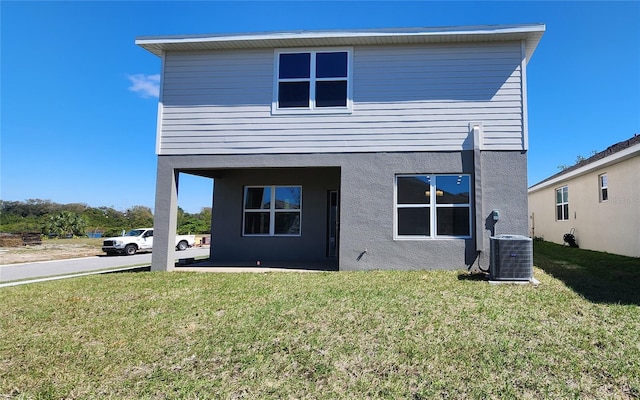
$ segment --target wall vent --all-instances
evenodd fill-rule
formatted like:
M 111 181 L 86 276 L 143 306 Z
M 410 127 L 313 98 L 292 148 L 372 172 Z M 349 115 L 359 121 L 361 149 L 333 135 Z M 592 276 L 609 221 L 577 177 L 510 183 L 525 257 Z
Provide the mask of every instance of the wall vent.
M 521 235 L 500 235 L 490 238 L 490 280 L 507 280 L 528 281 L 533 279 L 533 246 L 532 239 Z

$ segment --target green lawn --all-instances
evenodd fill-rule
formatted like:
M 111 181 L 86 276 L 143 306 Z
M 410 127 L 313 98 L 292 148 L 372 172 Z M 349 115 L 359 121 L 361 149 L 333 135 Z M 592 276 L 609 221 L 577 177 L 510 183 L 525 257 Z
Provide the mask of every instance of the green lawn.
M 0 289 L 0 399 L 112 398 L 116 399 L 197 398 L 420 399 L 441 398 L 628 399 L 640 397 L 640 259 L 631 259 L 535 242 L 536 276 L 541 285 L 491 285 L 462 271 L 440 272 L 374 272 L 238 274 L 148 273 L 100 275 Z

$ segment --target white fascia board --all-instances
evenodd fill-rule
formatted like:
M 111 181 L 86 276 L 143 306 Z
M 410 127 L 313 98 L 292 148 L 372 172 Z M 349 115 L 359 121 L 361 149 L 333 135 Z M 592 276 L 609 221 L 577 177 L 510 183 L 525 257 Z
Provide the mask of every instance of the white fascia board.
M 514 33 L 545 32 L 545 24 L 529 24 L 527 25 L 495 25 L 452 27 L 389 29 L 378 29 L 322 31 L 298 31 L 230 34 L 190 35 L 144 36 L 136 38 L 135 43 L 139 45 L 146 44 L 180 43 L 237 41 L 238 40 L 247 41 L 277 39 L 306 39 L 335 38 L 370 37 L 420 36 L 443 36 L 466 35 L 488 35 Z
M 571 171 L 556 177 L 556 178 L 536 184 L 528 189 L 528 193 L 532 193 L 546 188 L 550 186 L 554 186 L 560 183 L 591 172 L 594 170 L 605 167 L 609 165 L 617 163 L 640 154 L 640 144 L 635 145 L 604 158 L 593 162 L 582 167 Z
M 407 40 L 422 40 L 426 43 L 432 42 L 477 41 L 490 40 L 490 38 L 510 37 L 506 40 L 517 40 L 526 39 L 528 43 L 527 52 L 530 56 L 545 30 L 545 24 L 529 24 L 525 25 L 495 25 L 454 27 L 354 30 L 324 31 L 303 31 L 233 34 L 190 35 L 150 36 L 136 38 L 134 43 L 159 56 L 161 50 L 179 50 L 183 47 L 193 49 L 195 45 L 198 49 L 221 49 L 230 46 L 235 48 L 272 47 L 282 47 L 289 43 L 296 46 L 302 41 L 326 42 L 327 45 L 345 45 L 351 41 L 361 44 L 394 44 L 396 40 L 403 38 Z

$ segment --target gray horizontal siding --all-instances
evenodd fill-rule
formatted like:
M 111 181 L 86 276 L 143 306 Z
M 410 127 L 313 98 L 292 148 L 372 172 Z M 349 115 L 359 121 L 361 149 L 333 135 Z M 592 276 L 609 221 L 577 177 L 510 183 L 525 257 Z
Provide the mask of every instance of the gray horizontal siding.
M 161 155 L 347 152 L 385 151 L 453 151 L 471 149 L 472 143 L 469 137 L 469 122 L 482 122 L 484 134 L 484 148 L 492 150 L 519 150 L 523 148 L 522 116 L 523 105 L 520 42 L 487 44 L 386 47 L 354 47 L 353 114 L 295 115 L 271 114 L 273 84 L 274 52 L 270 50 L 226 51 L 211 53 L 167 53 L 164 64 L 160 149 Z

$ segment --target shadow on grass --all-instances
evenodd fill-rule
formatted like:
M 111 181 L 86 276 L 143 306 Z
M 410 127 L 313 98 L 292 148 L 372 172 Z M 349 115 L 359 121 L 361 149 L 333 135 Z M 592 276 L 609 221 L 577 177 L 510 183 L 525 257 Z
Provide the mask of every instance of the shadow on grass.
M 230 261 L 205 259 L 197 259 L 189 258 L 180 260 L 175 266 L 178 271 L 181 267 L 194 268 L 199 268 L 205 272 L 209 267 L 212 271 L 219 270 L 239 268 L 256 269 L 265 271 L 274 270 L 293 270 L 316 271 L 328 272 L 339 271 L 336 260 L 320 261 L 262 261 L 258 264 L 255 262 Z
M 564 246 L 548 242 L 534 241 L 534 265 L 542 269 L 548 274 L 562 281 L 570 288 L 590 301 L 598 303 L 612 303 L 640 305 L 640 259 Z
M 469 281 L 488 281 L 489 278 L 487 273 L 460 273 L 458 276 L 458 280 Z
M 138 266 L 140 267 L 135 267 L 131 268 L 112 271 L 108 271 L 101 273 L 104 275 L 111 274 L 132 273 L 144 272 L 148 272 L 151 270 L 151 266 Z

